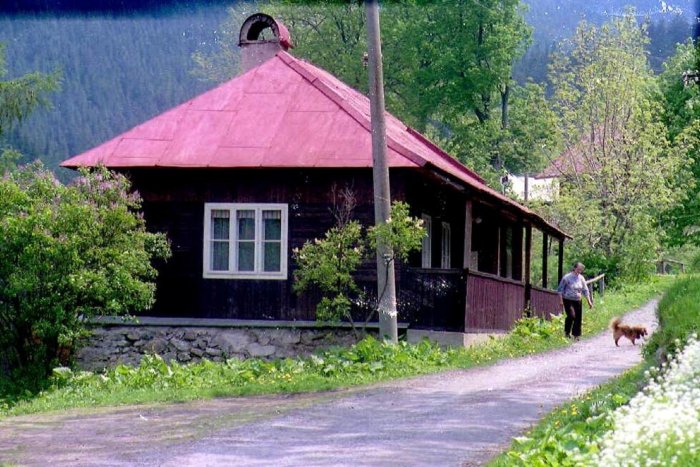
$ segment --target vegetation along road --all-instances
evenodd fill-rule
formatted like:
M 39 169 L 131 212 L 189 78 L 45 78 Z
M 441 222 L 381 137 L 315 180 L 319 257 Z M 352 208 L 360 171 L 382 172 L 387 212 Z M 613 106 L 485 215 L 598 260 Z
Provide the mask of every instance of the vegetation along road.
M 617 349 L 608 331 L 563 349 L 523 358 L 508 360 L 489 367 L 449 372 L 341 391 L 301 395 L 237 398 L 161 406 L 121 408 L 14 417 L 0 421 L 0 460 L 25 465 L 85 465 L 89 464 L 120 465 L 475 465 L 483 463 L 506 447 L 514 437 L 555 406 L 641 362 L 640 348 L 625 341 Z M 654 327 L 655 300 L 625 316 L 625 321 Z

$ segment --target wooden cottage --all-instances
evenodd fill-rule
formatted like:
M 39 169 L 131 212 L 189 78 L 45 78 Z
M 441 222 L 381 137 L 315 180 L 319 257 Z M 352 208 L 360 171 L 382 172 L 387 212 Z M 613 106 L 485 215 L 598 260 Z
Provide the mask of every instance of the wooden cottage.
M 144 214 L 149 230 L 166 232 L 172 243 L 173 256 L 160 270 L 156 303 L 149 316 L 270 320 L 314 320 L 317 295 L 298 296 L 292 291 L 293 249 L 323 235 L 334 223 L 330 210 L 332 187 L 351 187 L 356 197 L 355 217 L 368 225 L 373 222 L 372 162 L 369 99 L 325 71 L 286 52 L 291 43 L 287 29 L 267 15 L 253 15 L 241 28 L 243 74 L 63 163 L 62 167 L 103 166 L 127 174 L 143 199 Z M 397 271 L 399 321 L 415 328 L 465 332 L 508 329 L 527 306 L 540 315 L 558 310 L 557 294 L 530 282 L 530 257 L 533 228 L 543 232 L 543 244 L 559 241 L 558 270 L 561 278 L 564 233 L 533 212 L 485 185 L 483 179 L 417 132 L 387 113 L 387 137 L 392 199 L 408 201 L 415 215 L 424 218 L 428 232 L 421 254 Z M 376 271 L 369 263 L 357 280 L 370 294 L 374 291 Z M 547 285 L 547 255 L 544 247 L 543 284 Z

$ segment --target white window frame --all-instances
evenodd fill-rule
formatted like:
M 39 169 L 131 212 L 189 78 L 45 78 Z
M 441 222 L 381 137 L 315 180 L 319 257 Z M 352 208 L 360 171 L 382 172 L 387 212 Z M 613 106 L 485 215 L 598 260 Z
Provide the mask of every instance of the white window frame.
M 442 227 L 441 236 L 441 269 L 451 269 L 451 228 L 450 224 L 446 222 L 442 222 L 441 227 Z
M 432 217 L 426 214 L 422 214 L 423 225 L 426 232 L 426 236 L 422 240 L 422 245 L 421 268 L 428 269 L 432 267 Z
M 203 251 L 203 277 L 213 279 L 246 279 L 287 280 L 288 224 L 288 205 L 276 203 L 205 203 L 204 216 Z M 255 246 L 254 271 L 238 271 L 234 270 L 236 263 L 238 232 L 236 226 L 236 213 L 240 210 L 255 210 Z M 226 210 L 230 211 L 229 236 L 229 270 L 225 271 L 211 270 L 211 216 L 212 210 Z M 267 272 L 263 271 L 263 226 L 262 211 L 277 210 L 281 212 L 280 271 Z

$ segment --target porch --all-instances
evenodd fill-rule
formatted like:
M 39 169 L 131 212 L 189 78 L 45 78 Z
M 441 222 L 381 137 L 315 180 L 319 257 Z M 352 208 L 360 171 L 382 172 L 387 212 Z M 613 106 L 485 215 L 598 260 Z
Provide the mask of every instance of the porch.
M 438 188 L 408 180 L 405 189 L 407 202 L 413 207 L 414 215 L 422 217 L 427 233 L 419 256 L 409 261 L 409 266 L 397 267 L 397 305 L 400 320 L 409 323 L 409 328 L 475 334 L 490 334 L 507 331 L 526 313 L 546 318 L 560 310 L 560 298 L 554 290 L 563 276 L 564 243 L 568 235 L 527 208 L 513 205 L 507 198 L 497 195 L 488 197 L 445 179 L 438 179 Z
M 481 334 L 509 330 L 528 308 L 534 316 L 546 318 L 558 312 L 560 307 L 560 299 L 555 291 L 491 274 L 469 269 L 431 269 L 405 268 L 401 271 L 397 296 L 399 315 L 399 319 L 408 323 L 410 328 Z

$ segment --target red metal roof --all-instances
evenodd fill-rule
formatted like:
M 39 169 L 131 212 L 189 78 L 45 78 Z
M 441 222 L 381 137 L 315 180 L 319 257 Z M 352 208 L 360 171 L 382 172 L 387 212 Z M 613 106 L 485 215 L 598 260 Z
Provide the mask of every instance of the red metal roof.
M 61 166 L 70 168 L 101 165 L 111 168 L 159 167 L 180 168 L 350 168 L 373 167 L 369 99 L 325 71 L 282 51 L 273 58 L 237 77 L 172 109 L 96 147 L 63 162 Z M 543 223 L 539 216 L 486 185 L 483 179 L 417 132 L 386 112 L 388 165 L 393 168 L 405 167 L 409 168 L 430 167 L 451 175 L 472 188 L 488 195 Z
M 594 173 L 600 170 L 600 164 L 593 155 L 596 153 L 596 147 L 602 145 L 605 137 L 613 139 L 617 139 L 616 135 L 605 135 L 601 128 L 592 135 L 588 132 L 575 144 L 568 147 L 535 177 L 536 179 L 555 178 Z
M 326 72 L 284 52 L 279 52 L 273 59 L 124 133 L 97 147 L 63 162 L 64 167 L 92 166 L 99 164 L 114 168 L 141 167 L 372 167 L 369 99 Z M 421 167 L 429 163 L 474 182 L 482 179 L 387 112 L 388 159 L 390 167 Z

